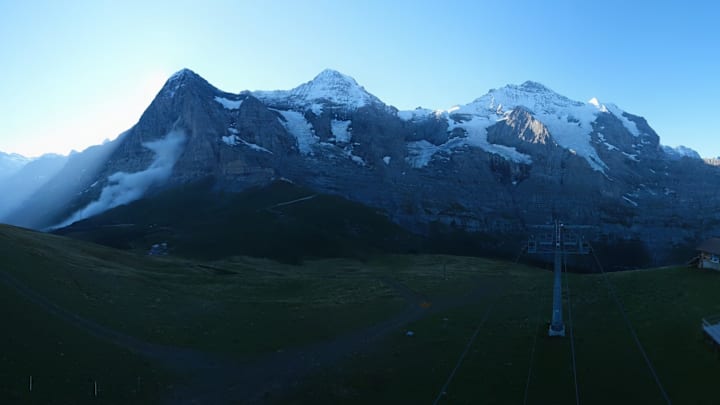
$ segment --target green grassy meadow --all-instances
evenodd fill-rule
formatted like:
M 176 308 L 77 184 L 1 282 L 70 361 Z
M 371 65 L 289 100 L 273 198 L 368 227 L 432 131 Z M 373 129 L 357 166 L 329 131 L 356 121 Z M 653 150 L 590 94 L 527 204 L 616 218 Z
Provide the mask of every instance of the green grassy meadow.
M 202 181 L 170 189 L 126 205 L 120 206 L 56 231 L 56 233 L 121 249 L 146 252 L 152 244 L 167 242 L 174 256 L 203 260 L 218 260 L 237 255 L 267 258 L 286 263 L 297 264 L 308 258 L 350 258 L 361 259 L 383 252 L 406 252 L 419 248 L 421 239 L 392 222 L 383 212 L 337 196 L 316 193 L 311 190 L 281 181 L 239 193 L 228 193 L 215 190 L 212 181 Z
M 439 403 L 466 404 L 484 403 L 499 404 L 575 404 L 575 391 L 569 338 L 549 338 L 546 331 L 551 311 L 551 272 L 517 266 L 498 264 L 496 269 L 478 266 L 476 276 L 481 279 L 502 277 L 495 294 L 463 307 L 441 312 L 407 326 L 416 335 L 409 337 L 400 332 L 389 338 L 373 353 L 357 356 L 335 369 L 315 377 L 314 382 L 296 391 L 290 403 L 433 403 L 485 312 L 489 313 L 475 341 Z M 720 287 L 720 274 L 685 268 L 658 269 L 609 274 L 609 280 L 616 290 L 669 398 L 675 403 L 710 404 L 719 403 L 713 391 L 720 372 L 720 357 L 700 331 L 700 318 L 720 311 L 717 292 Z M 601 275 L 579 275 L 569 274 L 573 319 L 579 400 L 585 404 L 661 404 L 665 401 L 630 333 Z M 432 295 L 434 291 L 444 291 L 424 277 L 413 282 Z M 534 338 L 536 342 L 532 365 L 530 361 Z
M 304 261 L 298 266 L 258 258 L 236 257 L 217 260 L 151 257 L 57 236 L 0 225 L 0 271 L 65 310 L 117 332 L 151 344 L 192 350 L 243 364 L 302 347 L 324 344 L 402 315 L 414 308 L 420 315 L 368 343 L 363 350 L 352 351 L 264 397 L 263 402 L 304 404 L 429 403 L 434 402 L 474 332 L 480 330 L 439 403 L 466 404 L 575 404 L 570 338 L 547 338 L 552 280 L 551 271 L 507 262 L 467 257 L 431 255 L 378 255 L 363 260 L 336 258 Z M 5 322 L 0 335 L 0 403 L 157 403 L 167 399 L 168 388 L 190 383 L 188 373 L 110 342 L 56 316 L 7 283 L 0 283 L 0 315 Z M 720 357 L 704 339 L 699 326 L 702 317 L 720 313 L 720 274 L 685 268 L 665 268 L 608 274 L 610 280 L 671 401 L 678 404 L 717 404 L 716 383 L 720 375 Z M 572 306 L 579 397 L 582 404 L 659 404 L 665 402 L 600 274 L 568 274 L 566 299 Z M 34 391 L 29 393 L 28 378 L 34 376 Z M 93 381 L 98 381 L 99 396 L 93 394 Z

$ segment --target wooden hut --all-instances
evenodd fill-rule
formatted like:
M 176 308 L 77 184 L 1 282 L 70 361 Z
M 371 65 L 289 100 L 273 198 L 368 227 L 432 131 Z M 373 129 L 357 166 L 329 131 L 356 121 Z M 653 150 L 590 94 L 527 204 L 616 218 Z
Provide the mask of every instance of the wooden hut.
M 720 238 L 712 238 L 703 242 L 697 249 L 700 253 L 698 263 L 698 268 L 705 268 L 709 269 L 720 270 Z

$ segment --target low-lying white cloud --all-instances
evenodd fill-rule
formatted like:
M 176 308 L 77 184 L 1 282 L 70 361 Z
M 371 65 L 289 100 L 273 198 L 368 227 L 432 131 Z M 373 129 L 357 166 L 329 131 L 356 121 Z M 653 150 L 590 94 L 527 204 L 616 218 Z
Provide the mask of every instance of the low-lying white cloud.
M 99 198 L 73 214 L 66 220 L 51 229 L 61 228 L 86 218 L 99 214 L 112 208 L 132 202 L 142 197 L 151 186 L 167 179 L 171 174 L 174 166 L 181 154 L 186 136 L 183 131 L 173 130 L 167 134 L 165 138 L 149 142 L 143 143 L 144 147 L 154 152 L 156 156 L 151 165 L 145 170 L 133 173 L 117 172 L 108 177 L 108 185 L 103 188 Z

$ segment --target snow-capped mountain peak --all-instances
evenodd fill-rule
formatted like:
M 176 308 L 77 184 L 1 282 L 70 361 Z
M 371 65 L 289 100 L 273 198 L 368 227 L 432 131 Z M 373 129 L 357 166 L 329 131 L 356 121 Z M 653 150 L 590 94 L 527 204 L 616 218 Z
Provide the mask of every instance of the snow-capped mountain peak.
M 519 85 L 511 84 L 495 89 L 467 104 L 453 107 L 449 109 L 434 111 L 420 108 L 412 111 L 398 111 L 398 117 L 407 121 L 418 121 L 426 119 L 433 115 L 438 118 L 445 117 L 449 123 L 449 129 L 462 128 L 467 134 L 465 142 L 516 161 L 528 161 L 524 156 L 518 156 L 515 150 L 503 149 L 487 141 L 487 129 L 499 121 L 506 120 L 512 112 L 521 109 L 525 110 L 546 127 L 555 142 L 560 146 L 585 159 L 594 170 L 604 172 L 608 169 L 607 163 L 603 161 L 594 145 L 592 136 L 598 119 L 601 114 L 609 114 L 617 118 L 632 136 L 639 138 L 645 135 L 626 112 L 613 104 L 603 104 L 595 97 L 586 102 L 576 101 L 555 92 L 542 84 L 532 81 L 527 81 Z M 645 138 L 631 143 L 645 144 L 652 143 Z M 462 142 L 454 140 L 448 144 L 456 146 Z
M 503 107 L 502 109 L 508 111 L 518 106 L 522 106 L 535 113 L 554 113 L 561 109 L 572 107 L 577 107 L 583 104 L 568 98 L 559 94 L 539 83 L 531 81 L 527 81 L 520 85 L 508 85 L 498 89 L 489 90 L 489 93 L 473 102 L 474 103 L 480 102 L 486 104 L 489 108 L 494 109 L 498 107 Z
M 325 69 L 313 78 L 312 80 L 290 90 L 256 91 L 251 93 L 264 102 L 275 106 L 295 109 L 310 110 L 319 115 L 325 105 L 329 104 L 351 110 L 372 104 L 384 105 L 379 99 L 368 92 L 351 77 L 331 69 Z
M 325 69 L 315 76 L 311 82 L 315 82 L 334 83 L 343 82 L 351 86 L 359 86 L 355 79 L 336 70 L 332 69 Z
M 173 81 L 181 79 L 187 76 L 197 76 L 197 74 L 191 70 L 187 68 L 184 68 L 180 70 L 171 75 L 168 81 Z
M 521 85 L 517 86 L 519 88 L 529 92 L 552 92 L 552 90 L 551 90 L 542 84 L 534 81 L 529 80 L 524 82 Z
M 184 68 L 170 76 L 166 82 L 165 86 L 176 87 L 181 86 L 187 83 L 192 82 L 198 82 L 207 83 L 205 79 L 190 69 Z
M 468 115 L 473 117 L 472 121 L 478 123 L 483 122 L 483 131 L 489 126 L 499 120 L 505 119 L 508 113 L 519 107 L 524 108 L 547 127 L 557 144 L 585 158 L 590 166 L 595 170 L 604 172 L 607 166 L 600 158 L 591 143 L 592 124 L 596 119 L 601 110 L 593 104 L 576 101 L 559 94 L 539 83 L 531 81 L 527 81 L 519 85 L 511 84 L 497 89 L 493 89 L 483 96 L 448 113 L 453 114 Z
M 204 85 L 212 88 L 212 86 L 202 77 L 193 71 L 187 68 L 183 68 L 169 77 L 160 92 L 160 93 L 172 98 L 179 89 L 191 84 L 197 85 L 198 84 Z

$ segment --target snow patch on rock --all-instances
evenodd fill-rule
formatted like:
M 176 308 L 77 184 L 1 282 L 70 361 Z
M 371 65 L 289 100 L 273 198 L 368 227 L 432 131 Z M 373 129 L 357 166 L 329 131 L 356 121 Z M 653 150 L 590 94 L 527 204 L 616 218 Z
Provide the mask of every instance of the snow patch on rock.
M 480 122 L 487 122 L 491 123 L 501 119 L 515 108 L 521 106 L 529 110 L 535 118 L 546 126 L 554 140 L 565 149 L 572 150 L 587 161 L 591 168 L 597 171 L 605 172 L 607 165 L 601 160 L 591 142 L 592 124 L 603 109 L 597 100 L 593 103 L 585 103 L 573 100 L 558 94 L 538 83 L 532 82 L 526 82 L 521 85 L 509 85 L 499 89 L 493 89 L 487 94 L 466 105 L 456 107 L 447 113 L 454 114 L 471 115 L 475 122 L 471 125 L 480 136 L 476 136 L 477 142 L 484 146 L 487 142 L 479 130 L 482 126 Z M 508 153 L 516 157 L 515 153 Z
M 220 104 L 226 109 L 230 110 L 234 110 L 239 109 L 243 101 L 244 100 L 232 100 L 222 97 L 216 96 L 215 95 L 214 100 Z
M 485 117 L 475 116 L 469 121 L 459 123 L 451 120 L 448 130 L 451 131 L 455 128 L 463 128 L 467 134 L 467 144 L 480 148 L 490 153 L 498 154 L 508 160 L 518 163 L 531 164 L 532 160 L 530 156 L 519 152 L 513 147 L 489 143 L 487 137 L 487 128 L 496 123 L 496 121 Z
M 413 110 L 408 110 L 398 111 L 397 114 L 398 118 L 405 121 L 420 121 L 429 118 L 438 114 L 442 114 L 443 111 L 436 111 L 419 107 Z
M 635 207 L 638 207 L 639 205 L 637 202 L 624 195 L 621 197 L 629 204 Z
M 300 153 L 304 155 L 313 155 L 313 146 L 317 144 L 320 140 L 319 138 L 314 132 L 312 125 L 307 121 L 302 113 L 295 111 L 274 110 L 281 114 L 284 119 L 279 119 L 280 123 L 284 126 L 289 133 L 296 138 Z
M 433 144 L 425 140 L 413 142 L 407 143 L 408 155 L 405 160 L 412 168 L 421 168 L 427 166 L 431 160 L 434 154 L 440 151 L 441 147 Z
M 641 134 L 635 123 L 624 116 L 624 111 L 620 109 L 620 108 L 613 104 L 608 104 L 605 106 L 607 110 L 620 120 L 625 128 L 634 136 L 639 137 Z
M 352 152 L 351 151 L 348 155 L 348 156 L 352 161 L 360 166 L 366 167 L 365 166 L 367 165 L 365 161 L 359 156 L 352 154 Z
M 335 142 L 346 143 L 350 143 L 352 136 L 349 130 L 349 126 L 351 125 L 351 121 L 335 120 L 334 118 L 331 122 L 331 131 L 335 138 Z
M 229 146 L 243 145 L 248 147 L 253 150 L 272 154 L 272 151 L 253 143 L 248 142 L 236 135 L 229 135 L 231 136 L 225 136 L 221 137 L 222 141 Z
M 464 121 L 455 119 L 451 117 L 447 117 L 449 123 L 448 127 L 448 131 L 452 131 L 456 128 L 460 128 L 466 133 L 466 137 L 455 137 L 440 145 L 435 145 L 425 140 L 408 143 L 408 155 L 406 159 L 409 165 L 415 168 L 419 168 L 427 166 L 430 162 L 435 154 L 439 152 L 452 152 L 452 150 L 466 146 L 477 147 L 487 152 L 499 155 L 506 159 L 517 163 L 526 164 L 531 164 L 532 160 L 530 156 L 519 152 L 513 147 L 490 143 L 487 139 L 487 128 L 497 122 L 496 117 L 473 115 L 470 120 Z
M 324 103 L 329 103 L 345 107 L 348 110 L 354 110 L 370 104 L 384 104 L 378 99 L 369 93 L 351 77 L 331 69 L 325 69 L 312 80 L 290 90 L 256 91 L 251 93 L 263 102 L 273 105 L 286 105 L 292 108 L 304 111 L 310 110 L 317 115 L 321 114 Z

